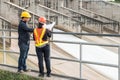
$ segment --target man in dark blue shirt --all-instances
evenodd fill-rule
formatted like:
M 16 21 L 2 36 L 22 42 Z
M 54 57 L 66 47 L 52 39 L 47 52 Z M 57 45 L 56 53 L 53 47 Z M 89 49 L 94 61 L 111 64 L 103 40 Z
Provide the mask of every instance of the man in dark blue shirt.
M 27 24 L 25 23 L 28 22 L 31 16 L 28 12 L 25 11 L 21 13 L 21 17 L 22 19 L 19 24 L 18 29 L 18 35 L 19 35 L 18 39 L 18 43 L 20 50 L 20 54 L 18 62 L 18 72 L 23 73 L 21 72 L 26 72 L 31 71 L 27 69 L 26 62 L 27 57 L 29 49 L 30 40 L 30 36 L 29 32 L 33 32 L 33 28 L 28 28 Z

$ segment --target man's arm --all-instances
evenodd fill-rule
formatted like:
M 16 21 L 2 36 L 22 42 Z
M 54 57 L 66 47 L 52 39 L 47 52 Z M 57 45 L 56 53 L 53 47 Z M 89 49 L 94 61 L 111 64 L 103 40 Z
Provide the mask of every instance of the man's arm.
M 32 28 L 28 28 L 28 26 L 24 24 L 21 25 L 23 26 L 21 26 L 23 30 L 27 31 L 28 32 L 33 32 L 34 29 Z

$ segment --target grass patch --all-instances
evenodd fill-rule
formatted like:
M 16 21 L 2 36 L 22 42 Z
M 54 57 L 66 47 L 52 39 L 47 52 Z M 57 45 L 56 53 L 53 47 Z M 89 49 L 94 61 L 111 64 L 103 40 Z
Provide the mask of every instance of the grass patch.
M 0 71 L 0 80 L 43 80 L 38 78 L 33 77 L 23 74 L 15 73 L 7 71 L 1 70 Z
M 112 0 L 109 2 L 120 3 L 120 0 Z
M 120 3 L 120 0 L 115 0 L 115 2 Z

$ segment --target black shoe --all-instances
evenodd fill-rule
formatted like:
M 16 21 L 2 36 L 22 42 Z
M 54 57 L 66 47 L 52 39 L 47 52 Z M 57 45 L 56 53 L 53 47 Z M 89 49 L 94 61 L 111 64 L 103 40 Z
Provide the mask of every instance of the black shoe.
M 40 77 L 44 77 L 44 74 L 39 74 L 38 76 Z
M 19 73 L 23 73 L 25 71 L 21 70 L 16 71 Z
M 51 74 L 47 74 L 47 77 L 51 77 Z
M 26 69 L 22 71 L 26 72 L 31 72 L 31 70 L 29 69 Z

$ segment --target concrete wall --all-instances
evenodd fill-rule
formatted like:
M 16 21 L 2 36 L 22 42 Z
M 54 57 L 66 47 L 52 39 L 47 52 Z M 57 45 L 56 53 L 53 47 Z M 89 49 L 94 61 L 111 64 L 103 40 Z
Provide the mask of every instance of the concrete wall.
M 11 22 L 15 24 L 18 24 L 19 18 L 18 18 L 19 15 L 18 15 L 18 11 L 17 10 L 15 10 L 15 8 L 13 8 L 12 7 L 4 3 L 5 1 L 13 1 L 13 2 L 16 2 L 14 0 L 0 0 L 1 3 L 0 3 L 0 16 L 1 16 L 5 18 Z M 17 3 L 17 2 L 16 3 Z
M 75 9 L 75 10 L 79 8 L 79 4 L 78 6 L 79 2 L 79 0 L 64 0 L 64 6 L 67 7 L 72 8 L 70 9 Z
M 60 8 L 63 3 L 64 3 L 64 6 L 74 9 L 78 10 L 80 6 L 78 5 L 80 4 L 79 0 L 54 0 L 48 1 L 50 0 L 18 0 L 20 1 L 16 0 L 12 0 L 12 2 L 25 8 L 31 11 L 36 13 L 37 14 L 41 16 L 45 16 L 48 19 L 52 21 L 56 21 L 58 25 L 63 25 L 62 29 L 63 28 L 67 28 L 65 29 L 72 30 L 74 32 L 78 32 L 81 30 L 79 29 L 80 27 L 78 24 L 78 22 L 70 21 L 69 18 L 66 17 L 59 14 L 51 13 L 53 12 L 47 12 L 49 11 L 43 8 L 41 8 L 37 5 L 39 5 L 39 3 L 43 5 L 49 6 L 51 8 L 59 11 L 60 12 L 65 13 L 70 16 L 73 16 L 73 12 L 72 14 L 70 13 L 68 12 L 70 11 L 64 11 L 64 10 Z M 21 11 L 17 9 L 7 5 L 3 3 L 3 0 L 0 0 L 1 4 L 0 7 L 1 5 L 1 11 L 2 9 L 1 15 L 3 16 L 16 25 L 18 25 L 18 23 L 20 19 L 20 15 Z M 83 6 L 87 7 L 85 8 L 87 9 L 95 11 L 99 11 L 100 13 L 101 9 L 97 9 L 102 7 L 101 6 L 99 7 L 93 8 L 96 6 L 93 6 L 99 3 L 93 2 L 95 3 L 91 2 L 87 3 L 83 2 Z M 88 24 L 86 25 L 85 23 L 85 26 L 89 26 L 88 27 L 92 25 L 92 26 L 96 27 L 96 23 L 95 26 L 93 23 L 93 25 Z M 104 11 L 103 9 L 101 13 L 105 12 Z M 31 23 L 33 22 L 31 18 Z M 96 28 L 93 29 L 97 30 Z M 102 5 L 104 5 L 103 2 Z M 74 14 L 75 16 L 77 15 L 75 14 Z M 8 1 L 10 0 L 5 0 Z M 47 4 L 50 3 L 49 5 Z M 36 20 L 37 22 L 37 17 Z M 108 7 L 109 9 L 109 6 Z
M 92 11 L 100 14 L 112 19 L 120 21 L 118 20 L 120 20 L 120 15 L 119 17 L 120 13 L 119 10 L 120 12 L 120 5 L 110 2 L 100 1 L 96 1 L 92 2 L 94 1 L 88 2 L 84 2 L 83 0 L 83 4 L 86 4 L 82 6 L 84 7 L 82 8 L 85 8 Z

